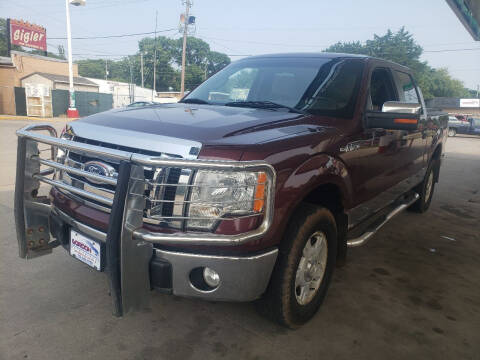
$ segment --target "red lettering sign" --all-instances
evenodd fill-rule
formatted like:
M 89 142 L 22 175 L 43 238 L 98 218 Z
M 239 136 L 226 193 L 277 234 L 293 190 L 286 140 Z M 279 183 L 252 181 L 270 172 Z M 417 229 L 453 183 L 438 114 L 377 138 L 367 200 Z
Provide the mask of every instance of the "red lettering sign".
M 89 247 L 86 245 L 76 240 L 72 240 L 72 243 L 77 246 L 90 253 L 91 251 L 90 247 Z
M 10 19 L 10 38 L 11 44 L 28 47 L 36 49 L 45 51 L 47 50 L 46 35 L 46 29 L 40 26 L 21 21 Z

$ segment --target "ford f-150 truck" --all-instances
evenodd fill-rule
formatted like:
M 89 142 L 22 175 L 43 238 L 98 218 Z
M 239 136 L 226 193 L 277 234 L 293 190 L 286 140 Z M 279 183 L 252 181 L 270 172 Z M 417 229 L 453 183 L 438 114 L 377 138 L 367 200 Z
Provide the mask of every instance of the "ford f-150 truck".
M 151 289 L 175 295 L 215 300 L 238 301 L 257 300 L 266 313 L 288 327 L 295 327 L 309 321 L 324 300 L 335 266 L 344 262 L 347 248 L 362 245 L 393 216 L 407 208 L 420 212 L 428 210 L 439 173 L 447 132 L 447 118 L 428 116 L 421 93 L 408 68 L 379 59 L 341 54 L 285 54 L 256 56 L 234 62 L 207 80 L 176 104 L 162 104 L 112 110 L 70 122 L 58 137 L 49 125 L 32 125 L 18 130 L 18 153 L 15 198 L 15 215 L 20 257 L 28 259 L 51 253 L 53 247 L 62 246 L 74 257 L 108 276 L 115 314 L 120 315 L 147 304 Z

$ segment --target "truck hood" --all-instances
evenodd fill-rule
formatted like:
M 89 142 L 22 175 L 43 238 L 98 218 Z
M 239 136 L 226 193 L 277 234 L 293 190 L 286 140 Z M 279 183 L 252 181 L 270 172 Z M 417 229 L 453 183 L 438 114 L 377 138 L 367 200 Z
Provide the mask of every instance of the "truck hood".
M 179 104 L 165 104 L 131 109 L 127 108 L 117 109 L 92 115 L 71 123 L 72 128 L 76 135 L 82 137 L 108 143 L 119 144 L 128 147 L 184 156 L 188 153 L 191 157 L 195 152 L 194 147 L 199 149 L 204 145 L 223 144 L 221 145 L 251 144 L 262 143 L 300 133 L 311 131 L 319 131 L 319 127 L 314 124 L 310 116 L 279 110 L 272 110 L 177 103 Z

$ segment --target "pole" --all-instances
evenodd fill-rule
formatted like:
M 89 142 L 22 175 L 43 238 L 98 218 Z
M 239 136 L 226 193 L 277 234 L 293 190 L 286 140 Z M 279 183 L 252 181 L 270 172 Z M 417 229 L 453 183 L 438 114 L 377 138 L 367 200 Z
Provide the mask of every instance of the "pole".
M 69 108 L 67 112 L 67 117 L 78 117 L 78 112 L 76 108 L 75 99 L 75 95 L 73 81 L 73 72 L 72 55 L 71 32 L 70 18 L 69 5 L 69 0 L 65 0 L 66 8 L 66 14 L 67 36 L 68 59 L 69 75 Z
M 144 67 L 143 62 L 143 52 L 140 53 L 141 67 L 141 85 L 143 89 L 144 87 L 144 72 L 143 65 Z
M 130 103 L 133 103 L 135 100 L 133 80 L 133 75 L 131 59 L 129 57 L 130 78 L 129 90 L 130 96 Z
M 189 11 L 191 5 L 190 0 L 185 0 L 186 9 L 185 12 L 184 25 L 183 38 L 182 59 L 181 84 L 180 96 L 184 97 L 185 85 L 185 71 L 186 53 L 187 37 L 188 33 Z
M 105 59 L 105 80 L 108 80 L 108 59 Z
M 158 11 L 156 11 L 155 24 L 154 52 L 153 67 L 153 82 L 152 93 L 152 97 L 151 101 L 153 102 L 154 96 L 154 92 L 156 96 L 156 65 L 157 45 L 157 19 Z

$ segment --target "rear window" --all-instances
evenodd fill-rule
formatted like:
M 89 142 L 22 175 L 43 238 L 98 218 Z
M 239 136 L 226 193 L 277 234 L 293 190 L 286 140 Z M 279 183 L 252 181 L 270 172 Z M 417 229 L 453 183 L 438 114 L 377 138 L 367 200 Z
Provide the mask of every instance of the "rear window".
M 420 103 L 412 77 L 408 74 L 400 71 L 395 71 L 396 82 L 397 84 L 400 101 L 406 103 Z

